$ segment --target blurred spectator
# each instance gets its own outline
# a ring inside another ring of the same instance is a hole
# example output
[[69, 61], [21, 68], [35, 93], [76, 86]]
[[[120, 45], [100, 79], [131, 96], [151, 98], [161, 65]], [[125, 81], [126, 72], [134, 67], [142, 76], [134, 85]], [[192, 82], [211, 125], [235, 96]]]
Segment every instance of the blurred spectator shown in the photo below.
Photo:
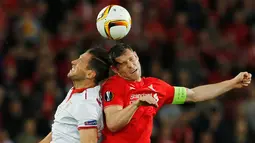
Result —
[[253, 139], [254, 141], [255, 137], [255, 122], [254, 118], [255, 114], [254, 109], [255, 111], [255, 84], [253, 83], [252, 83], [249, 89], [249, 94], [250, 94], [247, 100], [243, 102], [240, 106], [240, 110], [243, 110], [244, 114], [244, 115], [247, 119], [248, 126], [251, 131], [251, 134], [250, 135]]
[[0, 131], [0, 142], [3, 143], [14, 143], [10, 138], [7, 131]]
[[3, 129], [3, 117], [4, 105], [3, 104], [5, 103], [3, 103], [5, 100], [5, 91], [4, 87], [0, 86], [0, 130]]
[[7, 129], [7, 130], [9, 134], [12, 139], [16, 137], [18, 135], [22, 128], [23, 120], [23, 111], [22, 106], [20, 101], [16, 99], [17, 100], [11, 100], [8, 105], [9, 111], [4, 117], [4, 128]]
[[33, 44], [37, 44], [39, 41], [40, 25], [39, 21], [36, 18], [31, 11], [26, 11], [23, 13], [23, 17], [20, 20], [18, 27], [18, 32], [21, 32], [20, 35], [24, 40], [25, 43]]
[[247, 44], [248, 35], [248, 31], [249, 31], [248, 25], [245, 24], [245, 16], [243, 12], [239, 11], [238, 11], [234, 13], [234, 20], [233, 24], [231, 23], [225, 31], [226, 32], [226, 36], [230, 36], [232, 39], [233, 37], [233, 39], [235, 43], [238, 47], [243, 48], [243, 46], [248, 46], [244, 44]]
[[26, 118], [30, 117], [35, 116], [34, 113], [34, 109], [30, 107], [33, 107], [34, 105], [33, 101], [34, 102], [33, 98], [34, 98], [32, 94], [33, 94], [33, 90], [32, 87], [33, 83], [32, 82], [28, 80], [23, 80], [25, 81], [22, 81], [19, 87], [20, 97], [21, 102], [22, 104], [22, 108], [24, 112], [23, 114], [25, 118]]
[[192, 30], [188, 27], [188, 22], [187, 24], [188, 19], [186, 13], [177, 13], [175, 18], [175, 23], [173, 27], [169, 29], [168, 33], [168, 37], [171, 42], [173, 42], [178, 39], [180, 38], [184, 43], [184, 45], [190, 45], [194, 44], [194, 40], [195, 36]]
[[25, 121], [24, 128], [23, 132], [20, 133], [17, 138], [16, 142], [19, 143], [33, 143], [37, 142], [36, 131], [36, 125], [35, 120], [31, 119], [29, 119]]
[[212, 133], [208, 131], [209, 132], [202, 132], [201, 135], [199, 143], [215, 143], [213, 137], [213, 133]]

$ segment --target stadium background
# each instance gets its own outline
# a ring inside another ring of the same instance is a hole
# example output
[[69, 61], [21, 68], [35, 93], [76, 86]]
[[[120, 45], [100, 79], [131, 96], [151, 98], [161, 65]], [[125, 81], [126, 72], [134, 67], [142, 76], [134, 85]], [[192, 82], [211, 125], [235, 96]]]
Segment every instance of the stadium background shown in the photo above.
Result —
[[[0, 143], [34, 143], [49, 132], [56, 107], [64, 97], [68, 89], [72, 86], [66, 75], [70, 67], [70, 61], [90, 47], [102, 46], [109, 49], [115, 42], [103, 39], [98, 33], [95, 26], [95, 20], [99, 11], [108, 4], [120, 4], [129, 10], [133, 21], [132, 28], [129, 34], [124, 40], [135, 48], [140, 57], [144, 75], [158, 77], [173, 85], [179, 85], [193, 87], [201, 84], [212, 83], [231, 78], [239, 72], [247, 70], [255, 75], [255, 0], [250, 0], [0, 0], [0, 114]], [[157, 115], [152, 136], [152, 143], [255, 143], [255, 86], [254, 82], [248, 88], [232, 91], [215, 100], [194, 104], [165, 106]]]

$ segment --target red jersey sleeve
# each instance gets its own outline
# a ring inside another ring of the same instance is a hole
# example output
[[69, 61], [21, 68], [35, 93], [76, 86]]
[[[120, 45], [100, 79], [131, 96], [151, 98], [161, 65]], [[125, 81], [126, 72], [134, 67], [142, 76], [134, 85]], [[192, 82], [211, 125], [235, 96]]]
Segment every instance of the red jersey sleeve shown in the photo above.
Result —
[[150, 83], [157, 84], [158, 89], [157, 90], [161, 95], [162, 105], [165, 104], [171, 104], [174, 98], [175, 89], [174, 86], [172, 86], [164, 81], [157, 78], [152, 77], [148, 77], [150, 78], [146, 78], [148, 79]]
[[123, 91], [121, 87], [122, 84], [115, 80], [109, 80], [105, 82], [102, 87], [101, 94], [102, 95], [104, 108], [108, 107], [106, 106], [117, 105], [124, 106], [124, 98]]
[[171, 104], [174, 98], [174, 94], [175, 90], [174, 86], [172, 86], [164, 81], [159, 79], [154, 78], [154, 80], [158, 80], [157, 81], [161, 88], [160, 92], [161, 91], [163, 96], [164, 104]]
[[166, 92], [165, 97], [166, 95], [165, 100], [165, 104], [171, 104], [174, 98], [174, 94], [175, 90], [174, 86], [172, 86], [168, 84], [165, 82], [164, 81], [164, 86], [162, 87], [164, 87]]
[[164, 104], [184, 104], [187, 96], [187, 89], [184, 87], [172, 86], [163, 81], [159, 82], [161, 83], [161, 87], [162, 87], [164, 92], [163, 93], [164, 97], [162, 97], [166, 100], [164, 100]]

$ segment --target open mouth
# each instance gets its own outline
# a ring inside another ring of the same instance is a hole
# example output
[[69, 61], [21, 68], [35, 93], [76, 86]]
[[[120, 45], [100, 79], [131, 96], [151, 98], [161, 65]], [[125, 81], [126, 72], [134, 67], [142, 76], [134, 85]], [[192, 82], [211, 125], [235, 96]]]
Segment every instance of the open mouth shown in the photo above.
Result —
[[71, 71], [74, 71], [75, 69], [75, 67], [73, 65]]
[[135, 73], [138, 69], [136, 69], [132, 72], [131, 73], [131, 74]]

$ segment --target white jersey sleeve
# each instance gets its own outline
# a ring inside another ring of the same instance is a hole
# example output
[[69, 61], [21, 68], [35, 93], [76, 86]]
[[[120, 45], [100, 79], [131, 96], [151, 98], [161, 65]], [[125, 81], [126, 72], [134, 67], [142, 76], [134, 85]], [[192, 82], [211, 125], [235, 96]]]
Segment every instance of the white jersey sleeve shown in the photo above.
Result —
[[78, 130], [89, 128], [97, 128], [98, 132], [98, 137], [102, 136], [101, 135], [101, 131], [103, 128], [103, 115], [102, 102], [100, 94], [99, 95], [100, 90], [100, 86], [97, 86], [93, 88], [89, 88], [83, 91], [75, 91], [71, 89], [66, 98], [58, 107], [57, 112], [56, 110], [54, 122], [52, 126], [52, 142], [55, 143], [79, 143], [80, 135], [79, 137], [79, 132]]
[[100, 91], [98, 90], [94, 88], [95, 89], [88, 89], [83, 96], [84, 96], [83, 100], [79, 102], [76, 106], [75, 110], [73, 111], [73, 115], [76, 120], [77, 120], [78, 124], [78, 129], [95, 128], [99, 127], [98, 125], [102, 124], [97, 122], [101, 121], [102, 111], [102, 106], [100, 97], [98, 92]]
[[84, 101], [79, 103], [76, 108], [73, 114], [74, 118], [78, 121], [78, 129], [93, 128], [97, 128], [98, 124], [98, 122], [102, 113], [100, 106], [99, 108], [99, 103], [98, 103], [94, 101], [88, 100], [84, 100]]

